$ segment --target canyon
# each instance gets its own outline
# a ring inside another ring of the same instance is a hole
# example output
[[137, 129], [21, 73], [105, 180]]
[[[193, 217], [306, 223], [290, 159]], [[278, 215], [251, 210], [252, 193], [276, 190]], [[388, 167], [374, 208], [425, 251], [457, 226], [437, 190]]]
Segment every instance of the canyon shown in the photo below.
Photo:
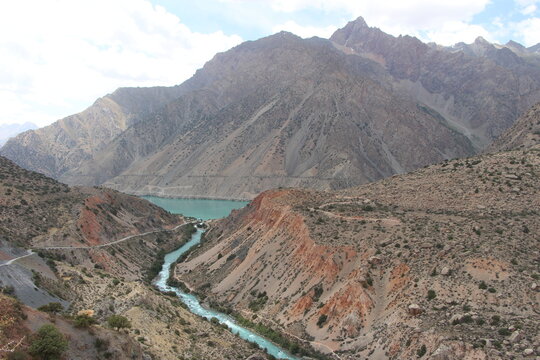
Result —
[[[332, 192], [295, 189], [275, 189], [260, 194], [247, 207], [212, 225], [200, 247], [175, 268], [175, 276], [214, 305], [223, 307], [277, 329], [339, 359], [378, 358], [413, 358], [422, 353], [433, 359], [493, 359], [520, 358], [522, 350], [539, 347], [539, 302], [538, 235], [540, 231], [538, 186], [540, 147], [534, 144], [513, 150], [442, 162], [404, 175], [398, 175], [363, 186]], [[536, 107], [515, 124], [520, 129], [523, 121], [536, 123], [540, 118]], [[511, 139], [517, 130], [510, 129], [507, 136]]]
[[[169, 213], [145, 200], [104, 188], [80, 188], [67, 186], [41, 174], [23, 169], [6, 158], [0, 158], [0, 358], [11, 353], [20, 358], [27, 358], [30, 345], [41, 325], [53, 323], [68, 340], [69, 359], [98, 359], [203, 358], [244, 359], [259, 352], [246, 342], [223, 328], [192, 314], [177, 298], [157, 291], [150, 283], [160, 268], [163, 255], [185, 243], [191, 236], [194, 228], [183, 217]], [[115, 331], [106, 324], [111, 315], [123, 315], [131, 322], [131, 328], [124, 331]], [[85, 327], [78, 326], [76, 321], [78, 314], [89, 314], [95, 324]], [[44, 312], [48, 303], [58, 303], [61, 309], [58, 314]]]

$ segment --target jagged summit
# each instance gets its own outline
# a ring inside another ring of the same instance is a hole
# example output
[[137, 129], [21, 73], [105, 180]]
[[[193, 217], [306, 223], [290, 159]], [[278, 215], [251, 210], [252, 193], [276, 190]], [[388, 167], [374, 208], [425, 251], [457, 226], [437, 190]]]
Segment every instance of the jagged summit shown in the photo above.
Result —
[[481, 36], [479, 36], [475, 39], [474, 43], [476, 44], [480, 44], [487, 45], [487, 44], [491, 45], [491, 43], [486, 40], [486, 39]]
[[357, 17], [355, 20], [351, 22], [357, 28], [369, 28], [368, 24], [362, 16]]

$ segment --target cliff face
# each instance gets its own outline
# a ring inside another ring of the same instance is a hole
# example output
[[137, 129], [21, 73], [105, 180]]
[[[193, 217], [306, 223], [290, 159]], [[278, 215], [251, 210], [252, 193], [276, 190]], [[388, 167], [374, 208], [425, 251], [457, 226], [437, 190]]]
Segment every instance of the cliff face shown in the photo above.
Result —
[[[255, 198], [248, 207], [213, 225], [202, 247], [194, 251], [187, 260], [176, 267], [175, 274], [192, 288], [207, 295], [210, 302], [229, 304], [241, 314], [283, 330], [291, 336], [300, 337], [322, 352], [339, 351], [341, 359], [372, 358], [413, 358], [425, 345], [427, 354], [444, 358], [505, 358], [524, 346], [538, 347], [538, 299], [538, 243], [540, 201], [538, 183], [539, 147], [529, 149], [452, 161], [342, 192], [321, 192], [289, 189], [268, 191]], [[512, 331], [515, 339], [503, 344]]]

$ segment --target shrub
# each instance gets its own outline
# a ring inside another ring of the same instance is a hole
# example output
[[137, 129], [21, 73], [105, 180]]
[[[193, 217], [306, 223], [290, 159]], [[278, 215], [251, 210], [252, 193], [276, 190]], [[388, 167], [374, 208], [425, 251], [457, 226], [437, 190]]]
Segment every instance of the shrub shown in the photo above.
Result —
[[323, 314], [322, 316], [321, 314], [317, 322], [317, 325], [319, 328], [323, 328], [322, 327], [326, 322], [328, 318], [326, 314]]
[[97, 338], [96, 337], [94, 344], [95, 347], [99, 352], [107, 350], [109, 346], [109, 341], [105, 339]]
[[430, 289], [431, 290], [428, 290], [427, 298], [428, 300], [432, 300], [436, 298], [436, 292], [434, 290]]
[[118, 332], [121, 328], [130, 328], [131, 324], [129, 320], [125, 317], [120, 315], [113, 315], [106, 319], [108, 324], [111, 328], [115, 328]]
[[42, 306], [38, 308], [38, 310], [49, 313], [56, 314], [63, 310], [63, 306], [60, 303], [56, 302], [52, 302], [50, 303]]
[[75, 322], [75, 326], [79, 328], [86, 328], [96, 323], [96, 320], [92, 317], [86, 314], [80, 314], [82, 315], [77, 315], [74, 320]]
[[68, 347], [68, 342], [55, 326], [51, 324], [46, 324], [40, 327], [35, 337], [30, 346], [29, 351], [30, 353], [40, 359], [47, 360], [58, 360]]
[[426, 354], [427, 350], [426, 346], [424, 345], [422, 345], [417, 351], [417, 355], [419, 358], [424, 356]]

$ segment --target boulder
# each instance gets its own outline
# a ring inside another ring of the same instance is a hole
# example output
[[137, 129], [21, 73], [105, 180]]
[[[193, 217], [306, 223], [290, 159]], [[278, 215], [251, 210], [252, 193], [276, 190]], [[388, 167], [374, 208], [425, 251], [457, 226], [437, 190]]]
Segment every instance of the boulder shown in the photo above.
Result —
[[463, 315], [461, 314], [454, 314], [450, 319], [449, 323], [453, 325], [453, 324], [458, 323], [460, 323], [463, 317]]
[[449, 275], [450, 271], [451, 270], [447, 267], [443, 267], [441, 271], [441, 275], [445, 276]]
[[530, 356], [534, 354], [534, 350], [532, 348], [528, 348], [524, 350], [522, 354], [525, 356]]
[[408, 313], [413, 316], [416, 316], [422, 313], [423, 311], [423, 309], [417, 304], [410, 304], [408, 307]]
[[508, 339], [511, 343], [518, 343], [523, 337], [523, 336], [519, 330], [517, 330], [513, 332]]
[[94, 315], [94, 310], [90, 309], [85, 309], [77, 312], [77, 315], [82, 316], [80, 315], [84, 315], [89, 317], [93, 317]]

